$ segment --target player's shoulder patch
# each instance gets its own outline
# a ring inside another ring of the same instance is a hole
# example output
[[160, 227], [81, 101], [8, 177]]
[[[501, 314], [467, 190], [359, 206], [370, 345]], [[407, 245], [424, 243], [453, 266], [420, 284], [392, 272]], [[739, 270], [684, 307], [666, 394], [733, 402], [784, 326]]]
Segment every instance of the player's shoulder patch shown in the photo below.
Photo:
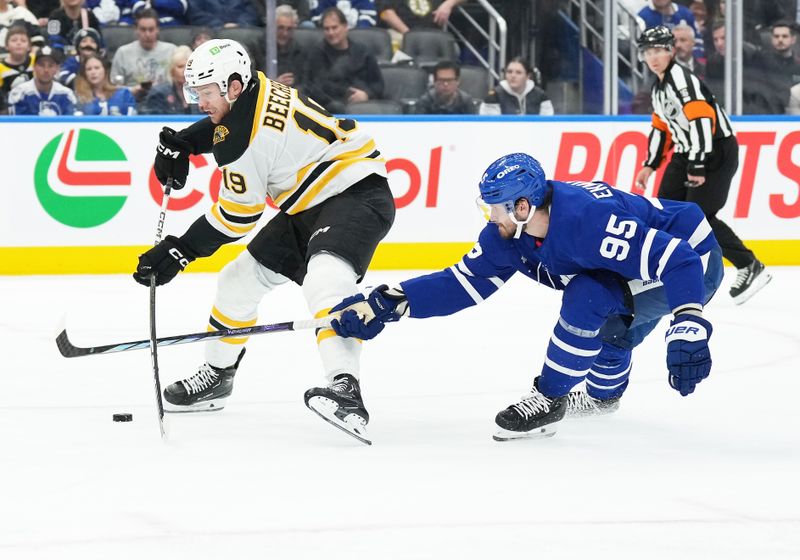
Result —
[[213, 137], [213, 144], [215, 145], [221, 142], [225, 141], [226, 138], [230, 133], [229, 129], [223, 125], [217, 125], [214, 130]]

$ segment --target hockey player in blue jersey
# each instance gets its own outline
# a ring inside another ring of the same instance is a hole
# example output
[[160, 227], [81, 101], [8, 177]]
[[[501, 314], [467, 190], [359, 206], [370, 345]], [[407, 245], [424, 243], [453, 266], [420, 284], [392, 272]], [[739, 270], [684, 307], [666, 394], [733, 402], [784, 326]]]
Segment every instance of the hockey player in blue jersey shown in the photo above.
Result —
[[[720, 284], [722, 276], [721, 250], [701, 209], [695, 204], [646, 198], [617, 190], [604, 183], [548, 181], [539, 163], [529, 155], [517, 153], [500, 158], [489, 166], [479, 183], [479, 202], [491, 218], [473, 249], [458, 264], [439, 272], [409, 279], [392, 288], [382, 285], [366, 295], [350, 296], [332, 309], [332, 326], [340, 336], [371, 339], [381, 332], [385, 324], [407, 316], [419, 318], [448, 315], [484, 301], [517, 272], [563, 293], [562, 304], [541, 371], [528, 395], [496, 415], [497, 440], [553, 435], [556, 423], [566, 416], [613, 412], [628, 384], [632, 351], [666, 314], [674, 315], [666, 334], [668, 383], [685, 397], [710, 373], [711, 363], [708, 341], [713, 329], [702, 311]], [[572, 390], [585, 379], [586, 392]]]

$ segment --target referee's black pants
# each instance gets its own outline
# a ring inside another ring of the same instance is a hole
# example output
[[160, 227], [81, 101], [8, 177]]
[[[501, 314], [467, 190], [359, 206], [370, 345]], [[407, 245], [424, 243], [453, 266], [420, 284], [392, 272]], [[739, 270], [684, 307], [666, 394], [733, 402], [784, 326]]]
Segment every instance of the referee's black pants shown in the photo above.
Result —
[[755, 260], [754, 254], [743, 243], [730, 227], [716, 216], [726, 203], [733, 177], [737, 170], [739, 161], [738, 155], [739, 147], [734, 136], [714, 141], [713, 152], [706, 162], [706, 179], [704, 184], [699, 187], [685, 187], [689, 162], [685, 154], [674, 153], [665, 171], [659, 190], [658, 197], [662, 199], [694, 202], [703, 210], [721, 248], [723, 256], [738, 269], [748, 266]]

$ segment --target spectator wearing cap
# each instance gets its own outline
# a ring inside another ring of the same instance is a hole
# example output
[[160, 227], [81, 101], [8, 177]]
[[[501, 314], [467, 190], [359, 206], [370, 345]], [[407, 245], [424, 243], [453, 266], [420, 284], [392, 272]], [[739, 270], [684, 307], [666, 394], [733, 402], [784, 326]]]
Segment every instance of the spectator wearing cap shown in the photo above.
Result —
[[329, 8], [322, 16], [322, 23], [324, 42], [310, 50], [301, 81], [306, 94], [332, 112], [344, 112], [348, 104], [364, 102], [373, 99], [381, 99], [383, 92], [383, 79], [376, 59], [363, 44], [349, 40], [346, 16], [338, 8]]
[[36, 16], [24, 7], [12, 4], [7, 0], [0, 0], [0, 45], [5, 45], [5, 37], [9, 28], [13, 26], [20, 25], [25, 26], [28, 31], [29, 36], [33, 45], [40, 46], [44, 45], [44, 38], [41, 33]]
[[136, 17], [136, 32], [137, 40], [122, 46], [115, 53], [112, 65], [112, 82], [129, 87], [138, 101], [143, 101], [151, 86], [159, 84], [167, 81], [167, 69], [177, 45], [159, 40], [159, 24], [158, 15], [152, 10], [145, 9], [139, 12]]
[[106, 60], [97, 54], [89, 54], [82, 62], [78, 75], [75, 80], [75, 92], [77, 100], [76, 114], [91, 115], [114, 116], [118, 115], [127, 116], [136, 115], [136, 101], [128, 88], [115, 86], [110, 82], [108, 74], [109, 66]]
[[31, 54], [31, 44], [26, 27], [18, 25], [10, 28], [5, 36], [5, 46], [8, 53], [0, 62], [0, 113], [7, 113], [6, 98], [13, 87], [31, 79], [33, 75], [34, 58]]
[[259, 26], [261, 22], [257, 11], [251, 0], [192, 0], [191, 7], [189, 11], [189, 21], [191, 25], [212, 27], [217, 28], [224, 27]]
[[8, 96], [9, 114], [16, 115], [31, 115], [48, 116], [73, 115], [76, 101], [74, 93], [68, 88], [59, 83], [55, 79], [61, 60], [61, 53], [49, 46], [45, 46], [38, 53], [35, 60], [32, 79], [13, 88]]
[[433, 69], [433, 88], [420, 97], [414, 106], [414, 112], [420, 114], [474, 114], [476, 108], [472, 98], [465, 92], [459, 89], [460, 79], [460, 66], [454, 61], [440, 61]]
[[119, 23], [123, 25], [135, 25], [136, 17], [141, 10], [146, 9], [151, 9], [157, 13], [159, 20], [159, 25], [163, 27], [177, 25], [186, 25], [188, 21], [187, 13], [189, 5], [188, 0], [115, 0], [120, 9]]
[[310, 13], [311, 21], [317, 25], [321, 23], [322, 14], [329, 8], [335, 7], [341, 10], [344, 14], [347, 20], [347, 24], [350, 29], [357, 28], [374, 27], [377, 22], [377, 12], [376, 5], [374, 0], [312, 0]]
[[90, 27], [97, 30], [100, 30], [100, 23], [93, 12], [82, 6], [83, 0], [61, 0], [61, 7], [50, 14], [47, 24], [47, 34], [50, 38], [49, 41], [51, 45], [55, 44], [71, 46], [74, 40], [75, 35], [80, 29]]
[[65, 59], [61, 66], [58, 78], [59, 82], [71, 88], [73, 87], [75, 77], [84, 59], [90, 54], [98, 54], [105, 57], [105, 53], [103, 40], [98, 31], [92, 28], [86, 28], [80, 30], [76, 33], [73, 45], [76, 54]]
[[189, 46], [181, 45], [176, 48], [171, 59], [168, 76], [169, 82], [163, 83], [153, 87], [148, 94], [142, 107], [142, 112], [149, 114], [199, 114], [199, 104], [187, 104], [183, 91], [185, 83], [184, 69], [192, 50]]

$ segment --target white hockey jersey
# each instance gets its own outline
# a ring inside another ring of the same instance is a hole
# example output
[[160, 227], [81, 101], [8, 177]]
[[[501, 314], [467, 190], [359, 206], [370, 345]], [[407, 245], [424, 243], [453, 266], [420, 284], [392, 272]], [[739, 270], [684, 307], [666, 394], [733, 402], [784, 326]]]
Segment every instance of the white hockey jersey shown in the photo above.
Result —
[[228, 237], [242, 237], [254, 228], [265, 208], [267, 196], [286, 214], [295, 214], [313, 207], [345, 190], [370, 174], [387, 175], [385, 160], [380, 154], [372, 137], [361, 129], [356, 121], [334, 117], [323, 108], [294, 89], [270, 80], [262, 72], [258, 72], [227, 116], [214, 129], [212, 150], [223, 175], [223, 182], [218, 201], [208, 210], [206, 217], [214, 228]]

